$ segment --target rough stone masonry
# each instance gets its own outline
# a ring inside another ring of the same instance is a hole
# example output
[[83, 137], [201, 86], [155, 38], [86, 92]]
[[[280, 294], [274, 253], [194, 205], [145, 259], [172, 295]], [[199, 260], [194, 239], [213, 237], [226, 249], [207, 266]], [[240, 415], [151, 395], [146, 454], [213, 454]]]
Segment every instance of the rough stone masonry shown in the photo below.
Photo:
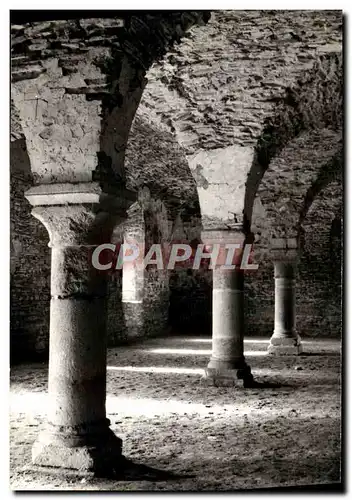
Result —
[[[212, 332], [212, 354], [204, 376], [206, 384], [240, 387], [256, 383], [243, 353], [243, 336], [254, 333], [271, 337], [269, 355], [301, 354], [301, 336], [340, 336], [341, 326], [342, 114], [342, 13], [338, 11], [311, 11], [117, 12], [112, 17], [94, 16], [23, 19], [13, 16], [11, 27], [12, 60], [11, 125], [11, 354], [14, 361], [49, 352], [49, 381], [50, 409], [47, 425], [33, 447], [33, 461], [38, 464], [101, 471], [121, 456], [122, 442], [110, 430], [105, 411], [106, 346], [183, 329]], [[205, 267], [196, 271], [147, 269], [101, 274], [89, 264], [92, 252], [102, 243], [127, 241], [137, 235], [146, 248], [155, 243], [187, 242], [195, 249], [200, 243], [210, 248], [214, 242], [234, 240], [253, 245], [258, 271], [249, 273], [238, 270], [226, 274]]]

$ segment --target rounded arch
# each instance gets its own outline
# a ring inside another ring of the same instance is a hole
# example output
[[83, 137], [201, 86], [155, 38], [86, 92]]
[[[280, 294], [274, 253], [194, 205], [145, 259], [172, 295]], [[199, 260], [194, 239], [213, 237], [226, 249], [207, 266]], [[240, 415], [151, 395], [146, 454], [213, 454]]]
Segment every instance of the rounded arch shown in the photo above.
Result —
[[[195, 224], [200, 224], [201, 216], [197, 186], [182, 148], [171, 133], [165, 130], [149, 118], [143, 110], [139, 108], [132, 125], [126, 152], [125, 165], [127, 185], [130, 189], [137, 190], [145, 188], [150, 192], [151, 197], [162, 200], [170, 218], [175, 221], [178, 215], [186, 222], [193, 220]], [[170, 236], [173, 230], [170, 226]]]
[[[246, 229], [250, 230], [251, 213], [258, 182], [256, 159], [262, 163], [262, 151], [271, 149], [266, 143], [268, 133], [274, 145], [278, 142], [285, 116], [272, 123], [277, 114], [287, 114], [286, 108], [295, 110], [287, 119], [295, 121], [297, 116], [308, 127], [319, 126], [314, 122], [324, 114], [324, 123], [335, 120], [333, 111], [328, 117], [326, 102], [335, 91], [336, 58], [341, 50], [341, 15], [333, 12], [318, 13], [310, 11], [300, 12], [264, 11], [214, 11], [206, 27], [191, 29], [186, 37], [148, 71], [148, 81], [141, 104], [156, 121], [173, 133], [185, 152], [199, 186], [201, 206], [204, 213], [204, 226], [244, 223]], [[312, 46], [311, 33], [315, 33], [319, 22], [325, 27]], [[304, 104], [300, 105], [308, 88], [306, 101], [312, 111], [309, 117]], [[292, 26], [299, 27], [299, 37], [292, 32]]]
[[339, 181], [336, 180], [331, 182], [318, 192], [304, 218], [300, 223], [302, 228], [300, 241], [301, 252], [308, 257], [314, 257], [323, 253], [328, 257], [331, 252], [330, 243], [332, 227], [334, 220], [341, 219], [342, 211], [342, 187]]
[[328, 128], [321, 128], [304, 132], [289, 142], [271, 162], [264, 175], [257, 192], [265, 211], [265, 215], [271, 232], [270, 237], [296, 238], [299, 233], [300, 221], [309, 204], [313, 194], [339, 175], [341, 170], [341, 163], [342, 135]]
[[[195, 239], [200, 243], [202, 223], [197, 187], [183, 149], [178, 143], [175, 137], [160, 124], [154, 121], [143, 108], [139, 108], [133, 122], [126, 151], [125, 164], [127, 187], [139, 191], [139, 201], [144, 214], [145, 236], [147, 247], [154, 243], [181, 242], [191, 244]], [[204, 307], [210, 300], [211, 284], [200, 271], [189, 274], [187, 268], [156, 272], [153, 265], [144, 274], [144, 329], [155, 332], [163, 328], [166, 332], [166, 323], [173, 331], [182, 331], [189, 323], [194, 328], [204, 316]]]
[[343, 151], [342, 147], [337, 152], [335, 156], [331, 158], [331, 160], [322, 166], [315, 180], [307, 191], [299, 218], [299, 225], [298, 229], [300, 234], [302, 224], [306, 218], [312, 204], [321, 191], [325, 189], [330, 183], [336, 183], [339, 187], [339, 194], [342, 198], [343, 165]]
[[339, 143], [342, 139], [343, 113], [342, 67], [343, 61], [340, 53], [333, 53], [320, 56], [317, 60], [312, 70], [308, 72], [294, 86], [287, 88], [285, 98], [278, 99], [276, 111], [272, 116], [266, 119], [264, 128], [256, 144], [253, 160], [247, 179], [244, 206], [244, 226], [249, 232], [251, 228], [254, 201], [261, 183], [270, 165], [292, 141], [314, 130], [320, 131], [326, 129], [339, 136]]
[[99, 11], [91, 18], [81, 18], [79, 13], [71, 12], [64, 20], [52, 19], [53, 13], [46, 14], [51, 22], [46, 22], [46, 15], [32, 14], [32, 22], [15, 23], [16, 13], [11, 17], [12, 85], [11, 94], [19, 111], [33, 170], [39, 183], [97, 182], [106, 190], [119, 189], [125, 180], [124, 163], [125, 150], [132, 121], [138, 106], [146, 82], [145, 75], [148, 68], [171, 48], [173, 44], [179, 42], [193, 24], [205, 24], [209, 18], [209, 13], [200, 11], [150, 12], [121, 11], [117, 16]]

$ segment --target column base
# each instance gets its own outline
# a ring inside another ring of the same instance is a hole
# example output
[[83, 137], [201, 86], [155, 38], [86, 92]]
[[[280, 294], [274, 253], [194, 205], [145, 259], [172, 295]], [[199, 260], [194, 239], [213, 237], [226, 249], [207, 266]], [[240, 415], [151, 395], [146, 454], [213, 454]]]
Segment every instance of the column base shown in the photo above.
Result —
[[39, 466], [78, 470], [82, 472], [87, 472], [108, 473], [117, 467], [122, 457], [122, 440], [115, 435], [109, 427], [105, 427], [104, 432], [80, 436], [73, 432], [71, 427], [69, 432], [59, 428], [57, 432], [51, 429], [42, 431], [32, 448], [32, 463]]
[[205, 370], [204, 374], [201, 380], [205, 385], [220, 387], [252, 387], [254, 379], [249, 366], [245, 363], [238, 367], [232, 363], [211, 360], [208, 366]]
[[299, 335], [293, 337], [277, 336], [273, 335], [270, 340], [270, 343], [268, 347], [268, 354], [273, 355], [299, 355], [302, 351], [302, 346], [301, 339]]

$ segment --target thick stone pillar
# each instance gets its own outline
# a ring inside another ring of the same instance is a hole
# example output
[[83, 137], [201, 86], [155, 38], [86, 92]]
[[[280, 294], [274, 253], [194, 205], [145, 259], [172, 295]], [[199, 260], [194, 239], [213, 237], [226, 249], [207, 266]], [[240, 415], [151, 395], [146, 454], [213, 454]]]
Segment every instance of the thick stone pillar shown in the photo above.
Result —
[[204, 235], [208, 244], [220, 244], [220, 253], [217, 264], [213, 268], [212, 317], [212, 354], [205, 372], [205, 380], [217, 386], [247, 386], [252, 384], [253, 380], [250, 369], [245, 360], [244, 354], [244, 272], [240, 268], [241, 259], [235, 258], [234, 269], [224, 269], [223, 251], [227, 243], [237, 243], [242, 247], [244, 240], [244, 235], [235, 231], [208, 231], [201, 234], [204, 242]]
[[84, 469], [101, 469], [120, 455], [122, 442], [111, 433], [105, 414], [105, 360], [106, 344], [105, 321], [106, 287], [105, 276], [92, 267], [91, 254], [99, 243], [108, 243], [117, 218], [123, 218], [130, 203], [126, 200], [124, 159], [130, 128], [146, 84], [145, 71], [195, 24], [204, 24], [210, 17], [209, 13], [181, 12], [175, 15], [135, 16], [131, 23], [124, 15], [120, 18], [72, 19], [12, 25], [11, 41], [13, 66], [11, 93], [25, 137], [34, 181], [38, 185], [27, 192], [26, 197], [35, 208], [32, 213], [44, 223], [50, 235], [52, 259], [49, 379], [50, 410], [46, 429], [33, 447], [33, 461], [38, 464]]
[[274, 332], [270, 340], [268, 350], [269, 354], [282, 355], [296, 355], [302, 353], [302, 346], [300, 337], [296, 331], [295, 289], [296, 285], [296, 252], [293, 250], [284, 252], [273, 252], [274, 262], [275, 296], [275, 317]]
[[[122, 441], [110, 430], [105, 408], [106, 392], [106, 311], [107, 277], [106, 271], [98, 270], [92, 265], [92, 254], [98, 245], [109, 242], [112, 230], [117, 220], [123, 218], [127, 201], [124, 197], [126, 191], [119, 197], [104, 194], [96, 183], [42, 185], [32, 188], [25, 195], [34, 207], [31, 213], [44, 224], [50, 234], [51, 264], [50, 348], [49, 355], [48, 413], [46, 425], [33, 446], [32, 457], [34, 464], [83, 470], [104, 471], [116, 464], [121, 455]], [[103, 253], [99, 262], [104, 263]]]

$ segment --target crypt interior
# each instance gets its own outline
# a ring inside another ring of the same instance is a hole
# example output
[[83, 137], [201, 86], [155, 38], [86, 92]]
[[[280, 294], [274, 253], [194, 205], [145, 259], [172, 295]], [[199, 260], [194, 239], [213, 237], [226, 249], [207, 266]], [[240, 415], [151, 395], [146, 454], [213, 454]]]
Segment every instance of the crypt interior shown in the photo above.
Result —
[[[336, 486], [341, 485], [341, 385], [343, 206], [343, 16], [341, 10], [214, 11], [81, 11], [79, 17], [69, 11], [11, 11], [10, 280], [10, 487], [15, 490], [222, 491], [283, 487]], [[131, 239], [142, 245], [185, 243], [193, 246], [235, 241], [251, 244], [256, 270], [225, 270], [212, 266], [163, 268], [132, 266], [101, 272], [91, 266], [91, 251], [103, 243], [125, 243]]]

